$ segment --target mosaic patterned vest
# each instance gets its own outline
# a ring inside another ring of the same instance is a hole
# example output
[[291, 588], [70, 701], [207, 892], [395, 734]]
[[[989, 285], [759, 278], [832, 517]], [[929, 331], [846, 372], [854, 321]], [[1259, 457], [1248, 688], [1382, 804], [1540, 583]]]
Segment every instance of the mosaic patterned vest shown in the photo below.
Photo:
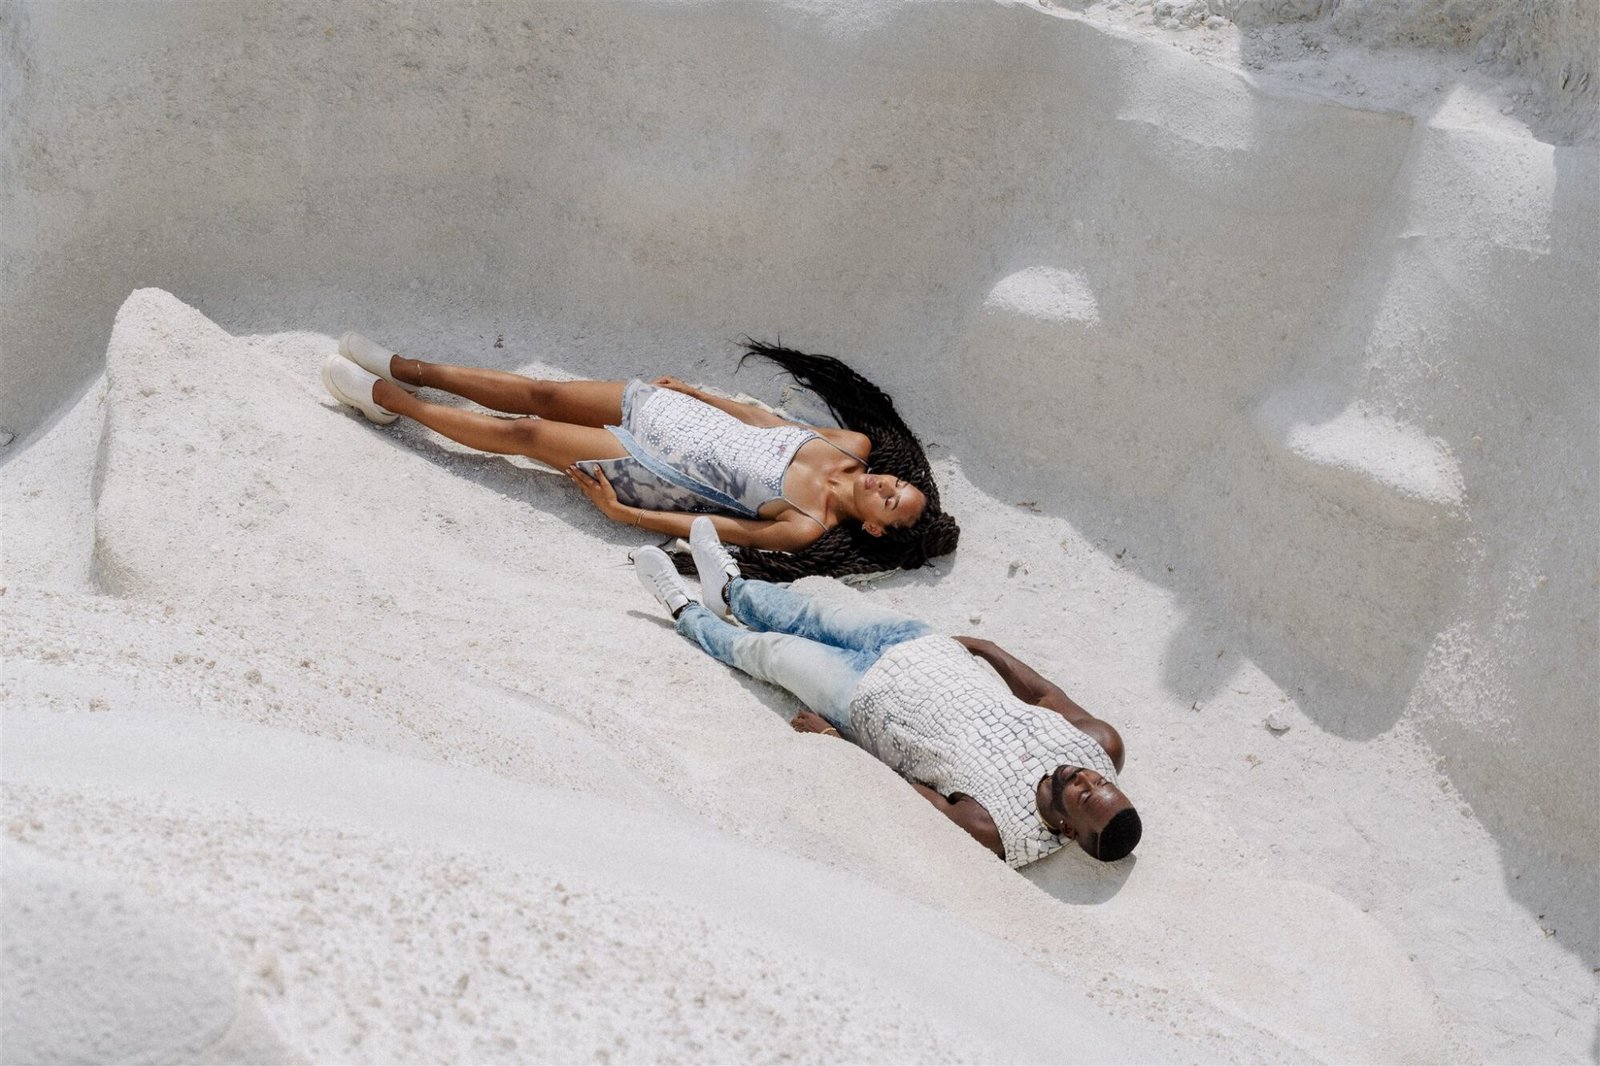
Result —
[[929, 786], [946, 796], [964, 792], [984, 807], [997, 826], [1007, 862], [1012, 868], [1027, 865], [1060, 848], [1067, 841], [1044, 826], [1037, 809], [1036, 788], [1042, 778], [1064, 763], [1094, 770], [1115, 783], [1115, 768], [1100, 744], [1055, 712], [1019, 701], [991, 670], [950, 637], [933, 635], [891, 646], [866, 673], [854, 692], [850, 721], [858, 743], [906, 778]]

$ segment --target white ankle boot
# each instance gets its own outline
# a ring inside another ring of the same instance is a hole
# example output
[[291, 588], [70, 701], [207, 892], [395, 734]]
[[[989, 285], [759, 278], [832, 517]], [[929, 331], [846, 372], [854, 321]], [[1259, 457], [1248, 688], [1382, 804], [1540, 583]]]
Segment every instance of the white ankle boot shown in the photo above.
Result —
[[376, 403], [372, 398], [372, 390], [378, 378], [342, 355], [332, 354], [324, 361], [321, 372], [322, 382], [329, 393], [340, 403], [358, 409], [369, 421], [384, 426], [395, 421], [399, 416]]
[[391, 369], [391, 361], [396, 354], [385, 349], [380, 345], [361, 334], [353, 331], [343, 334], [339, 344], [339, 353], [371, 374], [381, 377], [409, 392], [415, 393], [419, 387], [401, 381], [394, 376]]

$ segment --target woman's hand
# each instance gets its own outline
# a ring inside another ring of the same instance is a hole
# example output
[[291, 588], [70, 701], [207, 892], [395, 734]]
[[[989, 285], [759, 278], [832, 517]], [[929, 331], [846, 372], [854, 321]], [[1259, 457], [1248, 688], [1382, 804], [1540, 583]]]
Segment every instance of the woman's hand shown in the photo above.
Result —
[[798, 732], [824, 734], [834, 736], [840, 736], [840, 731], [818, 714], [808, 710], [801, 710], [790, 723], [792, 728]]
[[651, 382], [655, 386], [679, 392], [697, 399], [702, 398], [699, 390], [671, 376], [663, 376]]
[[614, 521], [631, 524], [629, 513], [632, 509], [621, 503], [603, 470], [597, 467], [594, 477], [575, 465], [568, 468], [566, 472], [569, 477], [602, 514]]

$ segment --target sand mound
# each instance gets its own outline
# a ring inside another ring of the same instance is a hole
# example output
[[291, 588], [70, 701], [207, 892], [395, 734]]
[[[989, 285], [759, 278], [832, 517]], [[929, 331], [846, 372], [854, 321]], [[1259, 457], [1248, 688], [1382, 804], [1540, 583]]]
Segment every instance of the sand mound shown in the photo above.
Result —
[[[332, 340], [309, 333], [234, 339], [164, 292], [145, 289], [123, 306], [110, 350], [93, 511], [94, 574], [105, 595], [8, 589], [7, 787], [33, 846], [160, 886], [228, 943], [253, 995], [284, 1037], [313, 1059], [475, 1057], [763, 1058], [775, 1052], [825, 1059], [1196, 1058], [1247, 1046], [1251, 1057], [1434, 1059], [1451, 1053], [1421, 976], [1386, 930], [1329, 890], [1192, 862], [1184, 847], [1151, 841], [1128, 882], [1069, 852], [1031, 872], [1047, 889], [1111, 897], [1093, 910], [1061, 909], [927, 811], [888, 773], [854, 749], [794, 735], [758, 704], [788, 705], [695, 657], [650, 609], [623, 558], [624, 541], [558, 479], [444, 446], [416, 431], [379, 432], [317, 394], [315, 364]], [[1145, 805], [1193, 833], [1229, 830], [1191, 810], [1149, 768], [1129, 775]], [[874, 589], [932, 617], [939, 586]], [[596, 559], [581, 582], [552, 574], [554, 559]], [[1049, 1025], [1028, 1006], [1039, 994], [1062, 1007]], [[949, 478], [969, 514], [985, 509], [971, 489]], [[388, 1032], [396, 1014], [424, 1019], [410, 1032]], [[830, 1017], [823, 1035], [795, 1018]], [[615, 682], [581, 664], [617, 665]], [[1051, 971], [1092, 981], [1070, 990]], [[1182, 1024], [1203, 1009], [1205, 1030]]]
[[292, 1059], [250, 1006], [241, 1009], [237, 981], [204, 935], [138, 892], [76, 866], [44, 859], [32, 850], [8, 841], [0, 851], [5, 871], [0, 920], [4, 938], [4, 1048], [8, 1061], [34, 1063], [128, 1062], [135, 1063], [274, 1062]]

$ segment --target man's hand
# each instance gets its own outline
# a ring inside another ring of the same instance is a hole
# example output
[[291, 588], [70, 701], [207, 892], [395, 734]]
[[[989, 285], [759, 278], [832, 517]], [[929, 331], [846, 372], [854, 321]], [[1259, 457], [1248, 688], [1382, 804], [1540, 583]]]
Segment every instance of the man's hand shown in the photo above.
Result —
[[973, 636], [954, 636], [955, 640], [963, 646], [973, 655], [989, 663], [1016, 697], [1030, 704], [1039, 704], [1045, 697], [1062, 692], [1059, 687], [1048, 681], [1031, 668], [991, 641]]
[[1007, 686], [1018, 699], [1055, 712], [1096, 741], [1103, 748], [1117, 770], [1121, 770], [1124, 759], [1124, 746], [1120, 735], [1112, 726], [1090, 714], [1069, 697], [1059, 686], [1041, 676], [1034, 669], [991, 641], [971, 636], [955, 636], [955, 640], [962, 645], [973, 655], [989, 663]]
[[813, 733], [837, 736], [841, 735], [839, 731], [824, 718], [809, 710], [801, 710], [790, 723], [795, 731], [803, 733]]

